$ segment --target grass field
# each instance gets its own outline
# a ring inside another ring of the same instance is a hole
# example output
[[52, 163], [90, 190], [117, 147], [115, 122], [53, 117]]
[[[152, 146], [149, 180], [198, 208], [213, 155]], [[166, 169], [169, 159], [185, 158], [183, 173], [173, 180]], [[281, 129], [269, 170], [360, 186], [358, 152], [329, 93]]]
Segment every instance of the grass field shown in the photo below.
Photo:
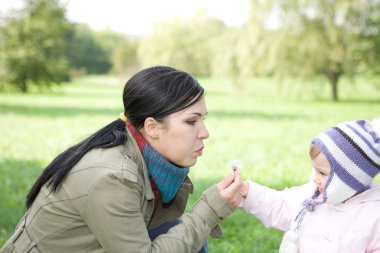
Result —
[[[206, 142], [206, 148], [197, 165], [191, 168], [191, 177], [195, 185], [195, 191], [189, 203], [189, 208], [205, 189], [228, 174], [227, 162], [232, 159], [240, 159], [244, 164], [243, 177], [277, 189], [304, 183], [308, 178], [311, 168], [308, 157], [309, 140], [324, 129], [342, 121], [374, 117], [380, 115], [380, 91], [365, 80], [359, 80], [354, 86], [346, 81], [340, 84], [341, 101], [337, 103], [331, 102], [328, 88], [320, 85], [309, 85], [302, 87], [299, 82], [279, 86], [269, 79], [253, 80], [237, 87], [227, 80], [200, 80], [207, 91], [206, 99], [209, 113], [206, 122], [210, 132], [210, 137]], [[49, 161], [62, 151], [116, 118], [122, 110], [121, 92], [125, 81], [107, 77], [86, 77], [64, 86], [56, 88], [50, 92], [23, 94], [8, 92], [0, 95], [0, 246], [7, 239], [25, 210], [24, 202], [27, 192], [36, 178]], [[219, 240], [210, 239], [210, 252], [248, 253], [253, 252], [261, 253], [276, 252], [281, 239], [282, 233], [273, 229], [264, 228], [257, 220], [240, 210], [238, 210], [222, 222], [224, 237]]]

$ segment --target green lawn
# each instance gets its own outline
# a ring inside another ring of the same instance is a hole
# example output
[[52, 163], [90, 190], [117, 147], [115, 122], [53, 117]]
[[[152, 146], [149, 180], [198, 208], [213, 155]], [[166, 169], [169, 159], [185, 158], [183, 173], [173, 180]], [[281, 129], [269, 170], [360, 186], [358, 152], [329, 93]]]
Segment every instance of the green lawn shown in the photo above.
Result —
[[[371, 118], [380, 115], [380, 91], [365, 80], [359, 80], [355, 86], [344, 80], [340, 85], [340, 103], [329, 102], [330, 95], [328, 88], [318, 84], [301, 89], [300, 82], [288, 83], [280, 86], [270, 79], [252, 80], [243, 85], [235, 86], [229, 80], [218, 80], [200, 79], [207, 91], [206, 99], [209, 113], [206, 120], [210, 133], [203, 156], [195, 167], [191, 168], [191, 176], [196, 188], [189, 205], [189, 209], [205, 188], [225, 177], [229, 171], [226, 165], [230, 159], [240, 159], [244, 164], [243, 177], [279, 189], [288, 186], [297, 185], [307, 181], [311, 166], [308, 157], [308, 150], [310, 139], [321, 131], [339, 122], [361, 118]], [[0, 93], [0, 246], [7, 239], [25, 210], [24, 201], [28, 190], [45, 165], [61, 151], [82, 139], [116, 118], [122, 110], [121, 93], [125, 81], [107, 77], [86, 77], [75, 81], [71, 84], [56, 88], [51, 92], [25, 94], [9, 93]], [[222, 222], [224, 237], [219, 240], [210, 239], [210, 252], [232, 252], [239, 253], [260, 252], [264, 253], [276, 252], [283, 233], [272, 229], [265, 228], [254, 218], [239, 210]]]

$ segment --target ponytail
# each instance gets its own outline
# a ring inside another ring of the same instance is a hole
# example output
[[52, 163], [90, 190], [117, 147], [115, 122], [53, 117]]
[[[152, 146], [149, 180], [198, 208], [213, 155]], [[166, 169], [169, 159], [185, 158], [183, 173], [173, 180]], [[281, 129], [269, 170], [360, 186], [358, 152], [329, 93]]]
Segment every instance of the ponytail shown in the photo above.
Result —
[[60, 154], [46, 167], [29, 192], [26, 199], [26, 205], [28, 209], [35, 200], [43, 185], [47, 183], [47, 187], [51, 187], [52, 192], [55, 192], [62, 181], [69, 172], [74, 166], [86, 153], [95, 148], [108, 148], [123, 144], [127, 141], [127, 134], [125, 128], [125, 123], [121, 119], [117, 119], [96, 132], [89, 137], [77, 144], [69, 148]]

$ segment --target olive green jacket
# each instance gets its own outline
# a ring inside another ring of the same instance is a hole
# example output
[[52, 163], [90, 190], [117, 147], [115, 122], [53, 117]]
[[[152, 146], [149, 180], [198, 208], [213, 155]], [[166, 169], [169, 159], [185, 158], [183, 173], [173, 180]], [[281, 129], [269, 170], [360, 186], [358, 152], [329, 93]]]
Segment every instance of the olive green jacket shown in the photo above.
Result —
[[[159, 204], [154, 212], [154, 194], [152, 190], [145, 163], [134, 139], [130, 135], [126, 144], [106, 149], [96, 149], [89, 152], [77, 163], [66, 177], [55, 193], [51, 193], [49, 188], [43, 187], [33, 204], [17, 227], [13, 235], [0, 250], [0, 253], [11, 252], [42, 252], [67, 253], [86, 252], [90, 253], [107, 252], [111, 253], [122, 252], [157, 252], [174, 253], [197, 252], [205, 242], [210, 234], [221, 235], [218, 222], [234, 210], [229, 205], [221, 196], [215, 185], [206, 190], [194, 205], [191, 213], [183, 214], [189, 194], [192, 190], [192, 184], [187, 178], [173, 201], [168, 205]], [[178, 218], [179, 216], [181, 223], [173, 228], [166, 234], [159, 236], [152, 242], [149, 237], [148, 230], [164, 222]]]

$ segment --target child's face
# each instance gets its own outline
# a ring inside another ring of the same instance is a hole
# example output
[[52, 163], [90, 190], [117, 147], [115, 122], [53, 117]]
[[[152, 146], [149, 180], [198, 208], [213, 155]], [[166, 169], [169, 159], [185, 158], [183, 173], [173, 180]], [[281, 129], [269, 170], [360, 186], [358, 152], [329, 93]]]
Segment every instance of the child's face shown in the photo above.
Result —
[[323, 193], [325, 186], [327, 180], [329, 176], [331, 168], [329, 163], [327, 159], [324, 154], [321, 151], [311, 162], [313, 167], [315, 171], [315, 174], [313, 180], [314, 182], [318, 187], [320, 193]]

